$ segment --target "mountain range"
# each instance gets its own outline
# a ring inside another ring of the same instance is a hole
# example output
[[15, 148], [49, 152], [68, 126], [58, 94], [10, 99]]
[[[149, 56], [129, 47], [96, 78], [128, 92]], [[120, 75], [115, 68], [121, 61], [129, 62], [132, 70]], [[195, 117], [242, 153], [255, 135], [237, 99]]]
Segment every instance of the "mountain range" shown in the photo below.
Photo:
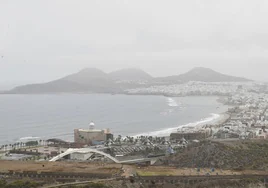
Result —
[[251, 81], [251, 80], [244, 78], [238, 77], [222, 74], [211, 69], [202, 67], [197, 67], [183, 74], [165, 77], [160, 79], [163, 79], [161, 80], [174, 81], [178, 81], [185, 82], [192, 81], [211, 82], [244, 82]]
[[184, 83], [190, 81], [215, 82], [247, 82], [252, 80], [244, 78], [232, 76], [227, 75], [219, 73], [209, 68], [197, 67], [183, 74], [165, 77], [159, 77], [155, 78], [150, 75], [142, 70], [138, 69], [126, 69], [115, 71], [110, 73], [106, 73], [98, 69], [94, 68], [87, 68], [82, 70], [78, 72], [64, 77], [60, 79], [45, 83], [35, 84], [31, 84], [17, 87], [4, 93], [26, 93], [24, 94], [33, 93], [49, 93], [72, 92], [107, 93], [120, 93], [129, 88], [141, 87], [145, 87], [157, 84], [165, 84]]

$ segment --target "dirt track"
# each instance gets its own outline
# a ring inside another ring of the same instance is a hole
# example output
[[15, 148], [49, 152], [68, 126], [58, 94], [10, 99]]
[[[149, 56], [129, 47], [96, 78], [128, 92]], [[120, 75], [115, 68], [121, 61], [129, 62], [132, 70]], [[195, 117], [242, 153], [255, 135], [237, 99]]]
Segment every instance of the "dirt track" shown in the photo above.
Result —
[[137, 173], [142, 176], [197, 176], [201, 175], [200, 176], [204, 175], [204, 176], [208, 174], [212, 176], [215, 175], [225, 176], [226, 175], [245, 175], [243, 174], [252, 175], [268, 175], [268, 172], [264, 171], [252, 170], [248, 170], [238, 171], [228, 170], [214, 169], [214, 172], [210, 171], [213, 169], [203, 168], [201, 168], [198, 172], [196, 168], [177, 168], [173, 167], [155, 166], [149, 166], [151, 167], [137, 169]]
[[121, 165], [113, 164], [105, 164], [104, 166], [100, 164], [78, 163], [80, 162], [33, 162], [13, 161], [1, 161], [0, 159], [0, 172], [7, 172], [11, 171], [18, 172], [28, 171], [47, 172], [77, 172], [84, 173], [88, 172], [93, 173], [93, 172], [100, 173], [112, 173], [120, 171]]
[[[43, 172], [52, 172], [85, 173], [112, 173], [112, 174], [120, 172], [122, 165], [116, 164], [105, 164], [104, 166], [101, 164], [91, 164], [83, 162], [34, 162], [12, 161], [0, 161], [0, 172], [7, 172], [11, 171], [18, 172], [28, 171]], [[160, 176], [164, 175], [171, 176], [186, 176], [205, 175], [208, 173], [211, 175], [238, 175], [249, 174], [261, 175], [268, 174], [266, 171], [248, 170], [240, 171], [236, 171], [215, 169], [214, 172], [211, 172], [211, 169], [202, 169], [198, 172], [196, 168], [179, 168], [160, 166], [138, 167], [129, 165], [125, 165], [124, 167], [126, 171], [125, 173], [136, 172], [142, 176]]]

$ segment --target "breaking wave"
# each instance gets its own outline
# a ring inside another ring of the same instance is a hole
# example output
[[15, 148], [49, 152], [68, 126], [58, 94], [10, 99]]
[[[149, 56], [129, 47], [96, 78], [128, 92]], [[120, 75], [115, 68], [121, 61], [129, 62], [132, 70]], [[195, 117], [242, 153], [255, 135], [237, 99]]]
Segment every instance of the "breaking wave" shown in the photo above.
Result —
[[210, 117], [199, 120], [201, 121], [192, 122], [194, 123], [189, 123], [184, 125], [180, 125], [176, 127], [164, 129], [157, 131], [149, 132], [136, 135], [133, 137], [137, 137], [142, 135], [145, 136], [168, 136], [173, 132], [177, 132], [178, 128], [187, 127], [195, 127], [204, 125], [210, 123], [212, 124], [219, 120], [221, 116], [218, 114], [214, 114], [212, 113]]
[[173, 107], [177, 107], [178, 106], [177, 102], [173, 99], [171, 98], [167, 98], [168, 106]]
[[36, 141], [40, 140], [40, 137], [23, 137], [18, 140], [20, 142]]

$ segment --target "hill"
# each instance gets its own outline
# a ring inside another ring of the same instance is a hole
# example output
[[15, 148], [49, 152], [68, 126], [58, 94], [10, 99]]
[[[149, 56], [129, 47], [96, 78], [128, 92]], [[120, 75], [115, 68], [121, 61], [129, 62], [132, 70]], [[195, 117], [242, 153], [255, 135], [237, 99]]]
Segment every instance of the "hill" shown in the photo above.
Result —
[[251, 81], [251, 80], [244, 78], [226, 75], [220, 73], [208, 68], [198, 67], [191, 70], [186, 73], [179, 75], [172, 76], [160, 78], [164, 81], [175, 82], [184, 82], [193, 81], [212, 82], [244, 82]]
[[59, 80], [69, 81], [86, 87], [90, 87], [89, 89], [92, 87], [97, 88], [97, 87], [101, 88], [105, 88], [114, 87], [115, 83], [109, 79], [108, 74], [98, 69], [94, 68], [87, 68], [82, 70], [77, 73], [70, 75], [67, 76]]
[[132, 81], [147, 80], [151, 80], [153, 77], [147, 73], [140, 69], [133, 68], [131, 69], [124, 69], [116, 71], [109, 73], [110, 78], [112, 78], [114, 80], [125, 80]]
[[74, 92], [96, 92], [105, 93], [116, 92], [121, 91], [113, 81], [109, 79], [108, 75], [102, 71], [98, 69], [92, 68], [88, 68], [82, 70], [77, 73], [70, 75], [67, 76], [57, 80], [46, 83], [36, 84], [31, 84], [17, 87], [10, 91], [10, 93], [43, 93]]
[[[10, 91], [6, 92], [7, 93], [48, 93], [71, 92], [82, 92], [105, 93], [119, 93], [126, 88], [130, 88], [137, 87], [138, 85], [137, 81], [146, 81], [152, 79], [150, 75], [143, 71], [139, 69], [125, 69], [113, 72], [108, 74], [98, 69], [94, 68], [86, 68], [76, 73], [69, 75], [57, 80], [45, 83], [24, 85], [15, 88]], [[128, 83], [123, 84], [121, 83], [117, 83], [117, 81], [133, 81]]]
[[189, 168], [193, 167], [206, 168], [211, 168], [211, 167], [223, 169], [243, 170], [247, 169], [254, 170], [267, 170], [268, 168], [267, 162], [268, 162], [267, 156], [268, 152], [268, 145], [265, 141], [261, 140], [253, 141], [245, 141], [241, 142], [240, 140], [236, 142], [225, 143], [206, 141], [206, 140], [188, 147], [187, 149], [183, 149], [173, 156], [168, 157], [166, 162], [170, 165], [175, 166], [182, 168], [186, 167]]
[[57, 80], [45, 83], [35, 84], [31, 84], [17, 87], [5, 93], [48, 93], [71, 92], [81, 92], [104, 93], [120, 93], [127, 89], [142, 87], [149, 87], [156, 84], [171, 84], [192, 81], [215, 82], [245, 82], [250, 80], [243, 78], [226, 75], [222, 74], [210, 69], [206, 68], [199, 67], [195, 68], [184, 74], [173, 76], [158, 78], [154, 78], [147, 73], [139, 69], [125, 69], [113, 72], [108, 74], [98, 69], [94, 68], [87, 68], [80, 71], [76, 73], [69, 75]]

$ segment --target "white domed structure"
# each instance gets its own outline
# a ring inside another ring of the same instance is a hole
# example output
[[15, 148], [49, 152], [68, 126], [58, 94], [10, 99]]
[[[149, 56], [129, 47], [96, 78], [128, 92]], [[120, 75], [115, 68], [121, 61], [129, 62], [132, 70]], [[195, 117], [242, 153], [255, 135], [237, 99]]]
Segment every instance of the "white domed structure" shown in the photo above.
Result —
[[95, 123], [93, 122], [92, 121], [89, 125], [89, 129], [93, 129], [91, 130], [95, 129]]

